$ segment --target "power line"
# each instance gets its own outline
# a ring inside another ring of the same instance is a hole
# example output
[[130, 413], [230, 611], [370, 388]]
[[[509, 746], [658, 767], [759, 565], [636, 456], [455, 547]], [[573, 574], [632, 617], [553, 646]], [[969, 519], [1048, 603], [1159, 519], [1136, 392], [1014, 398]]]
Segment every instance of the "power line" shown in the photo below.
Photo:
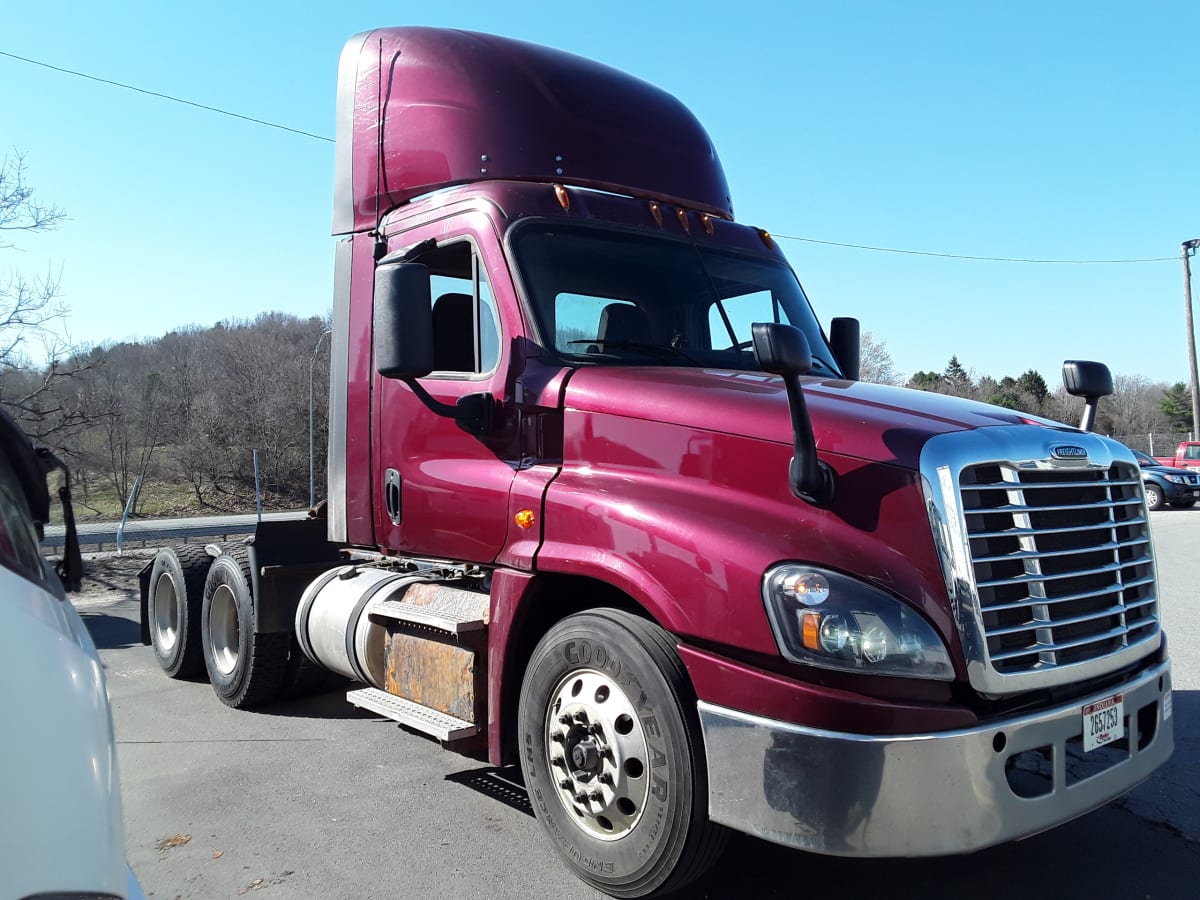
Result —
[[1123, 264], [1174, 261], [1176, 257], [1121, 259], [1051, 259], [980, 256], [874, 246], [823, 240], [775, 233], [771, 232], [774, 237], [784, 239], [824, 245], [871, 251], [977, 261], [1044, 264], [1073, 264], [1077, 265], [1100, 264]]
[[233, 112], [155, 91], [145, 89], [124, 83], [60, 67], [0, 50], [0, 55], [33, 65], [92, 81], [117, 87], [219, 114], [315, 139], [332, 143], [333, 139], [269, 121]]
[[[1050, 259], [1005, 257], [970, 255], [875, 246], [824, 240], [771, 232], [778, 238], [788, 240], [867, 251], [963, 260], [1035, 264], [1058, 264], [1081, 265], [1104, 264], [1131, 264], [1170, 261], [1175, 261], [1175, 256], [1167, 257], [1123, 259]], [[333, 143], [331, 138], [261, 119], [116, 81], [61, 67], [1, 50], [0, 55], [29, 64], [92, 81], [113, 86], [211, 112], [318, 140]]]

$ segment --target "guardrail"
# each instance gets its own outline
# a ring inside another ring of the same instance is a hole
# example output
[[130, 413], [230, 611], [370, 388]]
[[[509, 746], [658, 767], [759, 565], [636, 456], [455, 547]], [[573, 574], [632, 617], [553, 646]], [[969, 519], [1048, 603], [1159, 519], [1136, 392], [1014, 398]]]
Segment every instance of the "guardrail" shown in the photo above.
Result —
[[[225, 540], [254, 533], [258, 520], [256, 514], [243, 514], [182, 519], [132, 520], [124, 523], [123, 542], [125, 546], [135, 543], [185, 541], [191, 538], [211, 538]], [[81, 549], [103, 550], [106, 545], [117, 548], [121, 522], [85, 522], [76, 524]], [[65, 541], [65, 528], [61, 525], [46, 526], [42, 548], [49, 549], [61, 547]], [[297, 510], [263, 514], [263, 520], [285, 520], [303, 518], [307, 515], [307, 510]]]

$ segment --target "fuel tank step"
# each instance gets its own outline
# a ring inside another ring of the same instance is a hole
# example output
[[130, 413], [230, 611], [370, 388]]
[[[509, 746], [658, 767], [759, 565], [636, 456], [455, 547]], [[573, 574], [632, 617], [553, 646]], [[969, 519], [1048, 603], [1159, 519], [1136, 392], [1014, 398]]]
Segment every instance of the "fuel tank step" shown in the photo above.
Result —
[[349, 702], [358, 707], [368, 710], [445, 742], [457, 741], [477, 735], [482, 731], [480, 726], [375, 688], [364, 688], [350, 691], [346, 695]]
[[477, 608], [472, 608], [476, 604], [463, 602], [462, 598], [474, 599], [470, 594], [460, 591], [431, 594], [428, 586], [422, 585], [410, 590], [409, 594], [425, 593], [433, 601], [426, 605], [416, 605], [408, 594], [404, 600], [387, 599], [373, 604], [368, 611], [369, 615], [422, 625], [457, 635], [486, 629], [486, 597], [479, 597]]

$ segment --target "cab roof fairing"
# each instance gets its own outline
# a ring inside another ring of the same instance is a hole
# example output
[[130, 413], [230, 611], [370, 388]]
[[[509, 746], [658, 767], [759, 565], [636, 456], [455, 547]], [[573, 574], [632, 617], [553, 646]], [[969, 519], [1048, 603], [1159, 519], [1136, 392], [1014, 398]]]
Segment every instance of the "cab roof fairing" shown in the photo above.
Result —
[[357, 35], [345, 44], [339, 65], [333, 234], [370, 231], [385, 212], [419, 195], [456, 184], [497, 179], [529, 180], [590, 187], [677, 204], [732, 220], [733, 215], [727, 180], [711, 140], [695, 116], [671, 94], [616, 69], [550, 48], [486, 34], [421, 27], [383, 28]]

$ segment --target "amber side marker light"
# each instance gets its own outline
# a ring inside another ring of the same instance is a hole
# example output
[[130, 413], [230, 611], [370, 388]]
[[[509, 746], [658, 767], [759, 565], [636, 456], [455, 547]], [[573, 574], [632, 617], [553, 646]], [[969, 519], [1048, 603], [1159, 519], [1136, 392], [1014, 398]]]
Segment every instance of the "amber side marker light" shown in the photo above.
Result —
[[565, 187], [561, 185], [557, 184], [554, 187], [556, 197], [561, 207], [565, 210], [569, 210], [570, 206], [570, 197]]
[[515, 514], [514, 521], [517, 526], [523, 529], [529, 529], [536, 523], [536, 517], [533, 511], [528, 509], [523, 509]]
[[758, 229], [758, 232], [761, 239], [766, 247], [773, 250], [775, 245], [772, 237], [765, 229]]
[[819, 640], [820, 621], [821, 617], [820, 612], [801, 612], [802, 628], [802, 640], [803, 644], [807, 649], [814, 650], [820, 649]]

